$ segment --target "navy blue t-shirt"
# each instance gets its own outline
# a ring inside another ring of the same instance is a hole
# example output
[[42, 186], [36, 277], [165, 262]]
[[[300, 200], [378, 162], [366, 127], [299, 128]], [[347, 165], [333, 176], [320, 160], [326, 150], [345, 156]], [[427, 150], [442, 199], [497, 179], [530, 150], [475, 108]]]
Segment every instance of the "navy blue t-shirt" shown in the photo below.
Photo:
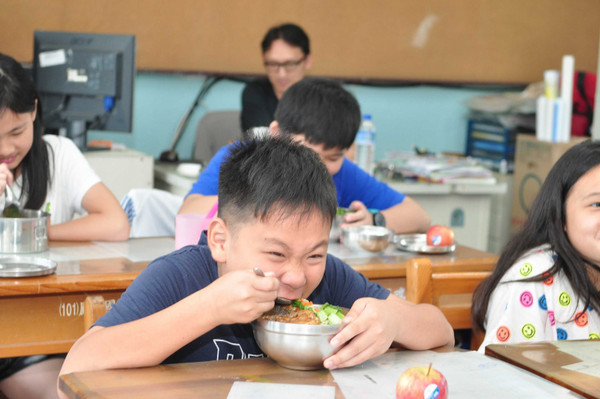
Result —
[[[333, 181], [335, 185], [336, 189], [338, 205], [341, 207], [347, 207], [355, 200], [361, 201], [368, 208], [383, 210], [390, 208], [404, 201], [405, 195], [398, 192], [373, 177], [364, 171], [355, 164], [347, 159], [344, 159], [342, 166], [338, 172], [333, 176]], [[188, 194], [214, 195], [218, 195], [218, 183], [220, 167], [230, 152], [231, 144], [220, 149], [210, 161]]]
[[[109, 312], [98, 320], [95, 325], [106, 327], [121, 324], [148, 316], [172, 305], [210, 284], [218, 278], [217, 264], [212, 258], [206, 242], [206, 236], [203, 234], [198, 245], [185, 247], [155, 260], [137, 277]], [[174, 363], [219, 360], [240, 359], [264, 356], [253, 336], [251, 324], [235, 324], [233, 325], [221, 325], [199, 337], [167, 358], [163, 363]], [[330, 303], [348, 308], [360, 297], [388, 298], [389, 291], [378, 284], [368, 281], [365, 277], [337, 258], [328, 254], [323, 280], [308, 298], [315, 303]], [[202, 317], [202, 309], [198, 309], [198, 317]]]

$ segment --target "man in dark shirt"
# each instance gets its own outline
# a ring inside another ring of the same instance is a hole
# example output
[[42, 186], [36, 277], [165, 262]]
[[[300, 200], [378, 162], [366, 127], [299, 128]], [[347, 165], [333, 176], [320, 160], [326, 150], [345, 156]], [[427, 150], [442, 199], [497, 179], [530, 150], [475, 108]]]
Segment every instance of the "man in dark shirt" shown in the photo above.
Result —
[[303, 78], [306, 70], [312, 66], [312, 58], [310, 51], [309, 39], [305, 32], [298, 26], [294, 24], [284, 24], [270, 29], [265, 36], [261, 44], [265, 69], [268, 77], [254, 80], [246, 85], [242, 95], [241, 127], [243, 131], [255, 127], [268, 126], [274, 119], [274, 113], [279, 100], [287, 88]]

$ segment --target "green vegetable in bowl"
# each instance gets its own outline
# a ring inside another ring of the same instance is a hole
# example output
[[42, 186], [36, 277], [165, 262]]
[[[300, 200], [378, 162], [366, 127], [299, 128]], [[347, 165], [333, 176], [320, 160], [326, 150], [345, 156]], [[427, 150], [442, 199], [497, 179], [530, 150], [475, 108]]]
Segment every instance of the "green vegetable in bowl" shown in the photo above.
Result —
[[3, 210], [2, 216], [6, 218], [19, 218], [20, 214], [19, 209], [16, 205], [12, 204], [11, 204]]
[[313, 312], [317, 316], [320, 321], [322, 325], [334, 325], [341, 324], [342, 320], [345, 316], [340, 307], [327, 303], [323, 304], [320, 308], [315, 308], [312, 303], [312, 302], [305, 299], [301, 299], [292, 301], [291, 305], [300, 309], [309, 310]]
[[335, 306], [327, 303], [325, 303], [320, 309], [317, 313], [317, 317], [320, 319], [322, 324], [327, 325], [334, 325], [341, 324], [342, 320], [345, 316], [341, 310], [339, 306]]
[[338, 207], [336, 213], [337, 216], [344, 215], [355, 212], [355, 210], [347, 209], [349, 208]]

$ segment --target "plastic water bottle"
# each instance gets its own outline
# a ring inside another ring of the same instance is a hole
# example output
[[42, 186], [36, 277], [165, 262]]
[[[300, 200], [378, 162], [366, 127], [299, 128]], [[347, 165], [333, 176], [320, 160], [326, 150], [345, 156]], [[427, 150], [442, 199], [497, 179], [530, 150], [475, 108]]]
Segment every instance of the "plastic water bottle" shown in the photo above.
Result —
[[355, 163], [362, 169], [372, 175], [374, 167], [375, 139], [376, 130], [370, 114], [364, 114], [363, 118], [355, 140]]

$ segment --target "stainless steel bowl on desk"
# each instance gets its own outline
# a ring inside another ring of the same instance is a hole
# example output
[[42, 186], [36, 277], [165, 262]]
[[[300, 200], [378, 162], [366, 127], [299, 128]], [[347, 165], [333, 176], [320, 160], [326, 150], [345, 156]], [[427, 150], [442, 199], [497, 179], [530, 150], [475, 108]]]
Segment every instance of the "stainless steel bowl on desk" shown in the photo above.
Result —
[[341, 244], [352, 249], [362, 249], [371, 252], [380, 252], [386, 249], [394, 239], [394, 232], [387, 228], [380, 226], [361, 225], [357, 226], [349, 226], [341, 229]]
[[[337, 351], [329, 342], [341, 327], [341, 324], [335, 325], [320, 325], [298, 324], [281, 322], [259, 318], [252, 323], [255, 338], [262, 351], [279, 364], [284, 367], [297, 370], [313, 370], [323, 368], [323, 360]], [[348, 309], [342, 308], [342, 312], [346, 314]], [[321, 305], [313, 305], [317, 308]]]
[[340, 242], [341, 236], [341, 225], [345, 223], [345, 219], [346, 215], [350, 213], [354, 213], [355, 211], [348, 208], [338, 207], [336, 215], [332, 222], [332, 227], [330, 231], [330, 235], [329, 240], [335, 242]]
[[330, 235], [329, 240], [335, 242], [339, 242], [340, 240], [341, 230], [340, 226], [344, 223], [344, 219], [345, 215], [341, 214], [343, 215], [336, 215], [332, 222], [332, 226], [330, 231]]
[[37, 210], [21, 209], [19, 217], [13, 218], [0, 217], [0, 253], [9, 254], [15, 254], [32, 253], [46, 251], [48, 248], [47, 225], [50, 215], [49, 213]]

